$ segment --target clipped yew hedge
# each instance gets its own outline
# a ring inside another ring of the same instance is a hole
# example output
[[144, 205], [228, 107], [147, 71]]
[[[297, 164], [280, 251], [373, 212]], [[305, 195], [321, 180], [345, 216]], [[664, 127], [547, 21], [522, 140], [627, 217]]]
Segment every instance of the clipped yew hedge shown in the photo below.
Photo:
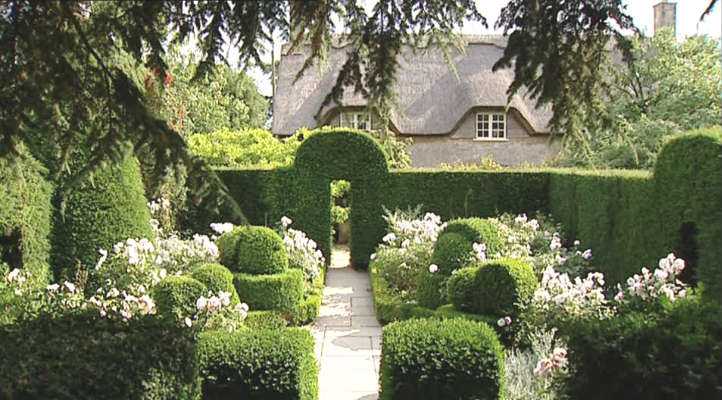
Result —
[[[722, 275], [719, 260], [722, 256], [722, 141], [722, 130], [715, 128], [685, 134], [670, 140], [661, 153], [654, 172], [609, 170], [601, 171], [586, 171], [570, 169], [540, 169], [524, 171], [455, 171], [417, 170], [385, 172], [372, 139], [359, 133], [333, 130], [313, 141], [309, 138], [302, 148], [308, 146], [294, 168], [274, 170], [221, 170], [220, 175], [253, 223], [271, 225], [285, 215], [295, 220], [294, 228], [306, 231], [327, 255], [330, 244], [330, 196], [328, 184], [332, 179], [349, 179], [352, 183], [352, 240], [354, 263], [363, 266], [385, 230], [381, 207], [389, 209], [422, 206], [422, 211], [436, 213], [446, 220], [473, 216], [487, 217], [505, 213], [551, 213], [565, 228], [569, 236], [579, 239], [593, 249], [596, 263], [604, 272], [610, 284], [618, 282], [671, 251], [690, 261], [691, 280], [698, 276], [710, 289], [705, 292], [722, 302]], [[365, 155], [351, 154], [365, 150], [375, 156]]]
[[144, 192], [139, 163], [135, 157], [127, 156], [119, 164], [102, 167], [68, 190], [65, 196], [63, 210], [58, 213], [54, 226], [53, 261], [56, 271], [64, 275], [73, 276], [78, 263], [87, 267], [93, 267], [99, 259], [98, 249], [110, 250], [113, 245], [128, 238], [153, 238], [153, 232], [149, 222], [151, 218]]
[[53, 208], [51, 204], [52, 186], [44, 177], [45, 168], [21, 147], [21, 156], [13, 162], [0, 157], [0, 228], [0, 265], [4, 264], [8, 269], [21, 268], [31, 271], [35, 280], [40, 284], [46, 282], [50, 275], [48, 263], [50, 254], [50, 235]]

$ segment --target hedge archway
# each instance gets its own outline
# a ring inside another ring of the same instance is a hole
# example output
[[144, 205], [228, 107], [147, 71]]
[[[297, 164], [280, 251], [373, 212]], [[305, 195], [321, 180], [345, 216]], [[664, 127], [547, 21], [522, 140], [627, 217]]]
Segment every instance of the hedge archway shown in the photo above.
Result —
[[344, 129], [328, 129], [314, 134], [305, 140], [298, 149], [294, 166], [298, 175], [299, 199], [295, 212], [295, 218], [298, 225], [309, 237], [317, 242], [325, 257], [329, 260], [331, 247], [331, 202], [330, 185], [333, 180], [346, 180], [351, 182], [350, 200], [351, 204], [350, 222], [351, 226], [351, 264], [358, 267], [366, 267], [377, 243], [382, 239], [384, 231], [382, 200], [389, 170], [385, 155], [379, 144], [369, 135], [356, 130]]

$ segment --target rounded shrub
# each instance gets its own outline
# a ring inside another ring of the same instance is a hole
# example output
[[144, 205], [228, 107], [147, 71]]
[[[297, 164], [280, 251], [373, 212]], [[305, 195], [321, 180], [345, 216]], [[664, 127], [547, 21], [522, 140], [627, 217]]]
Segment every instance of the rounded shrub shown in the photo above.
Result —
[[504, 241], [500, 233], [497, 225], [493, 222], [487, 219], [473, 217], [471, 218], [463, 218], [450, 221], [440, 235], [447, 233], [456, 233], [462, 236], [472, 243], [481, 243], [486, 244], [487, 254], [493, 254], [499, 252], [504, 244]]
[[461, 269], [448, 280], [448, 297], [452, 304], [459, 310], [473, 313], [500, 316], [517, 316], [519, 311], [519, 305], [528, 302], [531, 298], [537, 286], [537, 280], [532, 267], [524, 261], [513, 259], [499, 259], [474, 267]]
[[419, 305], [432, 309], [436, 309], [438, 307], [447, 303], [446, 288], [448, 277], [439, 273], [438, 271], [435, 273], [424, 271], [419, 275], [416, 293], [416, 299]]
[[171, 276], [161, 281], [153, 290], [153, 297], [155, 300], [158, 314], [164, 317], [179, 320], [186, 317], [189, 317], [196, 313], [196, 302], [199, 297], [207, 295], [208, 288], [201, 282], [189, 276]]
[[274, 274], [258, 275], [239, 273], [234, 274], [234, 282], [238, 295], [244, 302], [248, 304], [251, 310], [272, 310], [279, 311], [287, 315], [294, 313], [298, 310], [303, 300], [305, 284], [305, 279], [302, 271], [294, 269], [290, 269], [280, 273]]
[[455, 318], [446, 320], [430, 319], [416, 319], [388, 324], [383, 331], [383, 344], [380, 373], [381, 387], [380, 400], [426, 400], [459, 399], [498, 400], [502, 391], [504, 371], [504, 351], [493, 329], [484, 323]]
[[216, 294], [220, 292], [226, 292], [231, 293], [231, 304], [233, 305], [239, 303], [239, 297], [233, 283], [233, 274], [227, 268], [222, 265], [213, 263], [207, 263], [196, 266], [192, 271], [191, 277], [204, 284], [208, 290]]
[[54, 237], [54, 264], [58, 271], [66, 275], [71, 275], [78, 264], [89, 266], [95, 265], [99, 258], [98, 249], [110, 250], [113, 245], [128, 238], [153, 238], [153, 232], [149, 222], [151, 218], [144, 192], [138, 160], [134, 157], [128, 156], [118, 164], [101, 167], [90, 176], [73, 187], [64, 195], [64, 212], [56, 217]]
[[282, 239], [279, 234], [270, 228], [257, 226], [243, 226], [223, 235], [219, 243], [221, 262], [233, 272], [252, 274], [273, 274], [282, 272], [288, 268], [288, 254]]
[[30, 271], [34, 280], [39, 284], [47, 281], [49, 277], [50, 234], [53, 208], [51, 203], [52, 187], [44, 178], [45, 169], [20, 146], [20, 155], [17, 160], [11, 161], [0, 157], [0, 226], [0, 265], [4, 264], [7, 269], [21, 268]]
[[454, 271], [470, 264], [475, 260], [473, 252], [473, 242], [469, 240], [465, 237], [458, 233], [443, 233], [438, 239], [434, 247], [432, 258], [432, 264], [436, 264], [439, 269], [438, 273], [442, 275], [449, 276]]

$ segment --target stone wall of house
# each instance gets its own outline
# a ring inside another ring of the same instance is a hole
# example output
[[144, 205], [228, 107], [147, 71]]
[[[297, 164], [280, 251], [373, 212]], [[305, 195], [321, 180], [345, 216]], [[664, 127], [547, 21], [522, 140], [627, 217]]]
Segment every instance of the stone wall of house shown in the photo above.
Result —
[[507, 113], [507, 139], [491, 141], [476, 139], [476, 111], [471, 111], [462, 121], [450, 135], [433, 135], [426, 136], [418, 135], [412, 136], [413, 143], [410, 149], [413, 167], [434, 167], [442, 164], [477, 163], [483, 158], [491, 158], [498, 163], [507, 166], [514, 166], [526, 164], [538, 165], [554, 157], [559, 152], [560, 144], [558, 140], [552, 140], [546, 135], [529, 135], [518, 114], [513, 111]]

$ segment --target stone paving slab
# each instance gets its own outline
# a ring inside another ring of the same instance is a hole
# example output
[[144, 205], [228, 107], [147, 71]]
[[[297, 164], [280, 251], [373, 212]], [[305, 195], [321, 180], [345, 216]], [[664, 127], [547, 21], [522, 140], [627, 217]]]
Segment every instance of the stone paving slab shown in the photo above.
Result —
[[369, 277], [365, 271], [356, 271], [349, 267], [349, 257], [348, 250], [344, 248], [335, 248], [332, 254], [330, 267], [326, 276], [326, 285], [319, 317], [311, 328], [316, 344], [316, 354], [320, 367], [319, 381], [320, 387], [320, 400], [376, 400], [378, 396], [378, 379], [379, 359], [381, 348], [381, 328], [375, 316]]

